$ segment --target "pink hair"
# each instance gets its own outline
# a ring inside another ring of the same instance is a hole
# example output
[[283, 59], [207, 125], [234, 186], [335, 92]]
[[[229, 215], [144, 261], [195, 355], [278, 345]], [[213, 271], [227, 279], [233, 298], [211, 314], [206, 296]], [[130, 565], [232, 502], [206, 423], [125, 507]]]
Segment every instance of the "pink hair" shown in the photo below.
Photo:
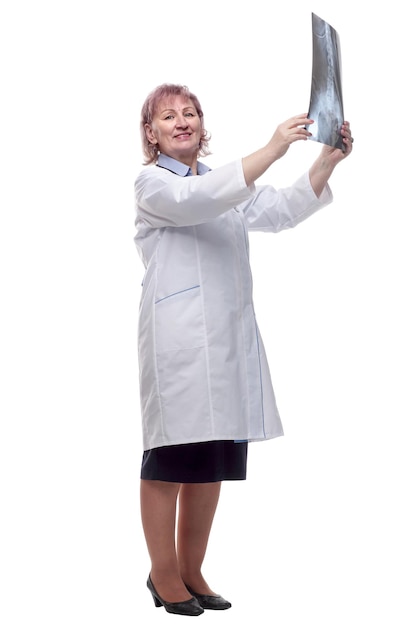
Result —
[[143, 152], [145, 157], [144, 165], [148, 165], [156, 162], [158, 157], [159, 151], [158, 145], [151, 144], [146, 136], [145, 127], [146, 124], [151, 124], [158, 107], [158, 105], [161, 100], [175, 96], [181, 96], [186, 99], [190, 99], [194, 106], [201, 121], [202, 132], [198, 156], [206, 156], [210, 154], [208, 143], [210, 138], [209, 134], [204, 127], [204, 115], [199, 101], [196, 95], [189, 91], [188, 87], [184, 85], [164, 83], [154, 89], [147, 97], [142, 107], [140, 128]]

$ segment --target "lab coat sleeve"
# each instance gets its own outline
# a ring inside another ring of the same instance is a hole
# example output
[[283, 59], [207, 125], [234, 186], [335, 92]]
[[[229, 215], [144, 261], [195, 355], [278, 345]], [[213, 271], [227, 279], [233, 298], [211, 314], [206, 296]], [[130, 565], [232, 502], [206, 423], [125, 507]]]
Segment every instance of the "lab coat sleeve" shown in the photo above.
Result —
[[182, 177], [162, 168], [156, 166], [144, 169], [136, 180], [135, 187], [137, 220], [152, 228], [189, 226], [207, 222], [215, 218], [251, 197], [255, 192], [254, 185], [248, 187], [245, 181], [241, 159], [210, 171], [202, 176], [192, 176]]
[[293, 227], [320, 209], [333, 201], [333, 196], [329, 186], [326, 186], [318, 199], [311, 185], [308, 173], [304, 173], [292, 186], [281, 189], [276, 189], [271, 186], [257, 186], [255, 195], [238, 207], [244, 214], [249, 230], [276, 232]]

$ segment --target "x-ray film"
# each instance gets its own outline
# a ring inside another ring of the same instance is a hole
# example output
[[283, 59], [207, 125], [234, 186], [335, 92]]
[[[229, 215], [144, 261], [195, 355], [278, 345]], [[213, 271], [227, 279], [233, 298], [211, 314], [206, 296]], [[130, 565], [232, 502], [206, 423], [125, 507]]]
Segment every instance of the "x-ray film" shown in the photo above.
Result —
[[308, 130], [312, 133], [310, 139], [330, 146], [345, 149], [340, 132], [344, 117], [341, 78], [341, 57], [339, 37], [335, 29], [312, 12], [312, 35], [313, 53], [311, 91], [310, 102], [308, 117], [314, 120], [314, 124], [308, 126]]

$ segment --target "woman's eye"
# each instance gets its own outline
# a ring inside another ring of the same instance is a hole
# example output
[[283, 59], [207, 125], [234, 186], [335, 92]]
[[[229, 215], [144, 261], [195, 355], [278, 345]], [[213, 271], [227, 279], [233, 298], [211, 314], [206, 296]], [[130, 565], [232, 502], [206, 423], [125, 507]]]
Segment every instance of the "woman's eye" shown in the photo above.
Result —
[[188, 112], [184, 115], [187, 117], [194, 117], [194, 113], [192, 112]]

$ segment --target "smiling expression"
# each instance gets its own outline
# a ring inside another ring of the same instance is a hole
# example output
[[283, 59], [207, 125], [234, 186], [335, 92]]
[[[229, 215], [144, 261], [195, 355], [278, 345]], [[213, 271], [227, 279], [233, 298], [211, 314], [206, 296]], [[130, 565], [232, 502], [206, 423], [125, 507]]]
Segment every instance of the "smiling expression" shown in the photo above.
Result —
[[192, 167], [196, 165], [197, 157], [199, 151], [202, 128], [200, 118], [191, 100], [180, 96], [175, 96], [161, 101], [151, 124], [146, 124], [145, 129], [148, 140], [153, 144], [158, 144], [160, 152]]

